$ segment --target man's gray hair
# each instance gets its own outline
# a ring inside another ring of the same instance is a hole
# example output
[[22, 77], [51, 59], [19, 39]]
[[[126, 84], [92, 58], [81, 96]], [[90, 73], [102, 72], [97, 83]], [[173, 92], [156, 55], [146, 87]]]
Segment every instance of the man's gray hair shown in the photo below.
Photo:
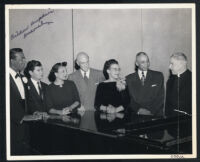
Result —
[[173, 53], [171, 56], [171, 58], [175, 58], [174, 59], [187, 62], [187, 57], [184, 53], [180, 52], [175, 52], [177, 53]]

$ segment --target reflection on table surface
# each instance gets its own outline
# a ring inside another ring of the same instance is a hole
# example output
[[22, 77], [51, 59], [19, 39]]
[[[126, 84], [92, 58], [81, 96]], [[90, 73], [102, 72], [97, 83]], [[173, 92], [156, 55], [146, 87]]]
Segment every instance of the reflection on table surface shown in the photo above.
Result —
[[139, 143], [140, 145], [144, 145], [154, 147], [158, 147], [159, 149], [166, 150], [170, 149], [174, 151], [174, 153], [178, 153], [185, 152], [180, 149], [180, 145], [187, 143], [189, 143], [189, 151], [186, 153], [191, 153], [192, 130], [191, 117], [186, 115], [178, 115], [174, 117], [164, 118], [159, 117], [142, 115], [138, 115], [130, 113], [123, 113], [107, 114], [99, 112], [91, 111], [85, 111], [83, 112], [73, 113], [65, 116], [51, 115], [43, 120], [39, 120], [33, 123], [39, 123], [47, 126], [47, 125], [64, 129], [73, 130], [88, 133], [91, 135], [96, 135], [104, 137], [127, 141], [130, 143], [133, 142]]

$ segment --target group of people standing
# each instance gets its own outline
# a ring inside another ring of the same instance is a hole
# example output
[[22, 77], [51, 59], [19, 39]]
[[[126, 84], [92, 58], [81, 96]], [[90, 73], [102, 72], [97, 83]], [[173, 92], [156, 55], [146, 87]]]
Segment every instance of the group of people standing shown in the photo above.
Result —
[[139, 115], [169, 116], [173, 115], [176, 111], [186, 114], [191, 114], [192, 106], [192, 85], [191, 72], [187, 68], [187, 59], [184, 53], [174, 53], [170, 58], [170, 64], [169, 66], [171, 74], [167, 82], [165, 94], [164, 78], [161, 72], [150, 70], [150, 61], [148, 55], [144, 52], [139, 52], [136, 56], [136, 71], [124, 78], [120, 78], [120, 66], [117, 60], [113, 59], [107, 60], [104, 65], [103, 71], [94, 69], [89, 66], [89, 56], [84, 52], [77, 53], [76, 63], [79, 69], [69, 75], [67, 73], [67, 62], [57, 63], [51, 68], [48, 78], [51, 83], [48, 85], [41, 81], [43, 77], [43, 68], [41, 63], [36, 60], [32, 60], [27, 63], [22, 49], [18, 48], [10, 49], [10, 101], [11, 135], [11, 154], [19, 155], [26, 152], [28, 146], [26, 146], [26, 133], [27, 129], [25, 124], [21, 124], [24, 116], [27, 114], [40, 115], [44, 117], [49, 114], [66, 115], [72, 112], [89, 110], [92, 111], [97, 110], [105, 113], [132, 112]]

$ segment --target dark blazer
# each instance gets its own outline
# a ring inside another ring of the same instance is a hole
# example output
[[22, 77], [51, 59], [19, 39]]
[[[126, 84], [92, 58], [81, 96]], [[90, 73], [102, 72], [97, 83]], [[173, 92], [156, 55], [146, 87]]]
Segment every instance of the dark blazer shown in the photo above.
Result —
[[[28, 128], [25, 124], [22, 123], [22, 125], [20, 122], [26, 113], [26, 104], [21, 100], [21, 96], [16, 84], [11, 75], [10, 76], [10, 112], [11, 130], [11, 154], [15, 155], [22, 154], [23, 154], [24, 146], [23, 148], [22, 143], [28, 143], [29, 139], [29, 135]], [[26, 97], [27, 91], [26, 85], [24, 84], [25, 93], [25, 97]]]
[[48, 85], [46, 83], [42, 82], [41, 83], [41, 87], [43, 94], [43, 99], [41, 98], [36, 89], [32, 81], [30, 80], [32, 79], [28, 79], [27, 88], [28, 86], [28, 95], [27, 102], [28, 112], [29, 114], [33, 114], [35, 111], [44, 112], [46, 111], [45, 96], [46, 96], [46, 89]]
[[105, 80], [104, 76], [102, 72], [102, 71], [90, 68], [90, 74], [89, 78], [88, 85], [86, 84], [84, 79], [80, 71], [80, 70], [75, 71], [75, 72], [69, 75], [69, 80], [71, 80], [75, 83], [78, 90], [81, 102], [81, 103], [87, 111], [88, 110], [95, 110], [94, 107], [94, 103], [96, 91], [97, 85], [101, 82]]
[[164, 97], [164, 78], [162, 73], [160, 72], [155, 71], [151, 70], [148, 70], [146, 77], [144, 86], [142, 86], [142, 84], [138, 74], [138, 72], [136, 72], [127, 76], [126, 79], [129, 93], [131, 101], [130, 104], [130, 109], [136, 113], [140, 109], [138, 108], [143, 108], [147, 109], [154, 115], [162, 116], [163, 115]]

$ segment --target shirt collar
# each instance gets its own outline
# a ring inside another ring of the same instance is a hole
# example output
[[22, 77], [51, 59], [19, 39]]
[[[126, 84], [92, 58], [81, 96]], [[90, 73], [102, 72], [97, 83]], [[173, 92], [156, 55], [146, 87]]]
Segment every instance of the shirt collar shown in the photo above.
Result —
[[[142, 70], [138, 69], [138, 74], [141, 79], [142, 76]], [[148, 71], [143, 71], [144, 73], [145, 78], [146, 78], [147, 72]]]
[[41, 83], [39, 82], [41, 81], [37, 81], [31, 78], [31, 80], [36, 88], [38, 86], [38, 82]]
[[[86, 71], [86, 75], [89, 79], [90, 72], [90, 69], [88, 69], [87, 73]], [[85, 73], [81, 68], [80, 71], [83, 77], [84, 77], [84, 73]]]
[[11, 67], [10, 69], [10, 73], [13, 78], [15, 78], [15, 77], [17, 73], [18, 72], [14, 71]]

